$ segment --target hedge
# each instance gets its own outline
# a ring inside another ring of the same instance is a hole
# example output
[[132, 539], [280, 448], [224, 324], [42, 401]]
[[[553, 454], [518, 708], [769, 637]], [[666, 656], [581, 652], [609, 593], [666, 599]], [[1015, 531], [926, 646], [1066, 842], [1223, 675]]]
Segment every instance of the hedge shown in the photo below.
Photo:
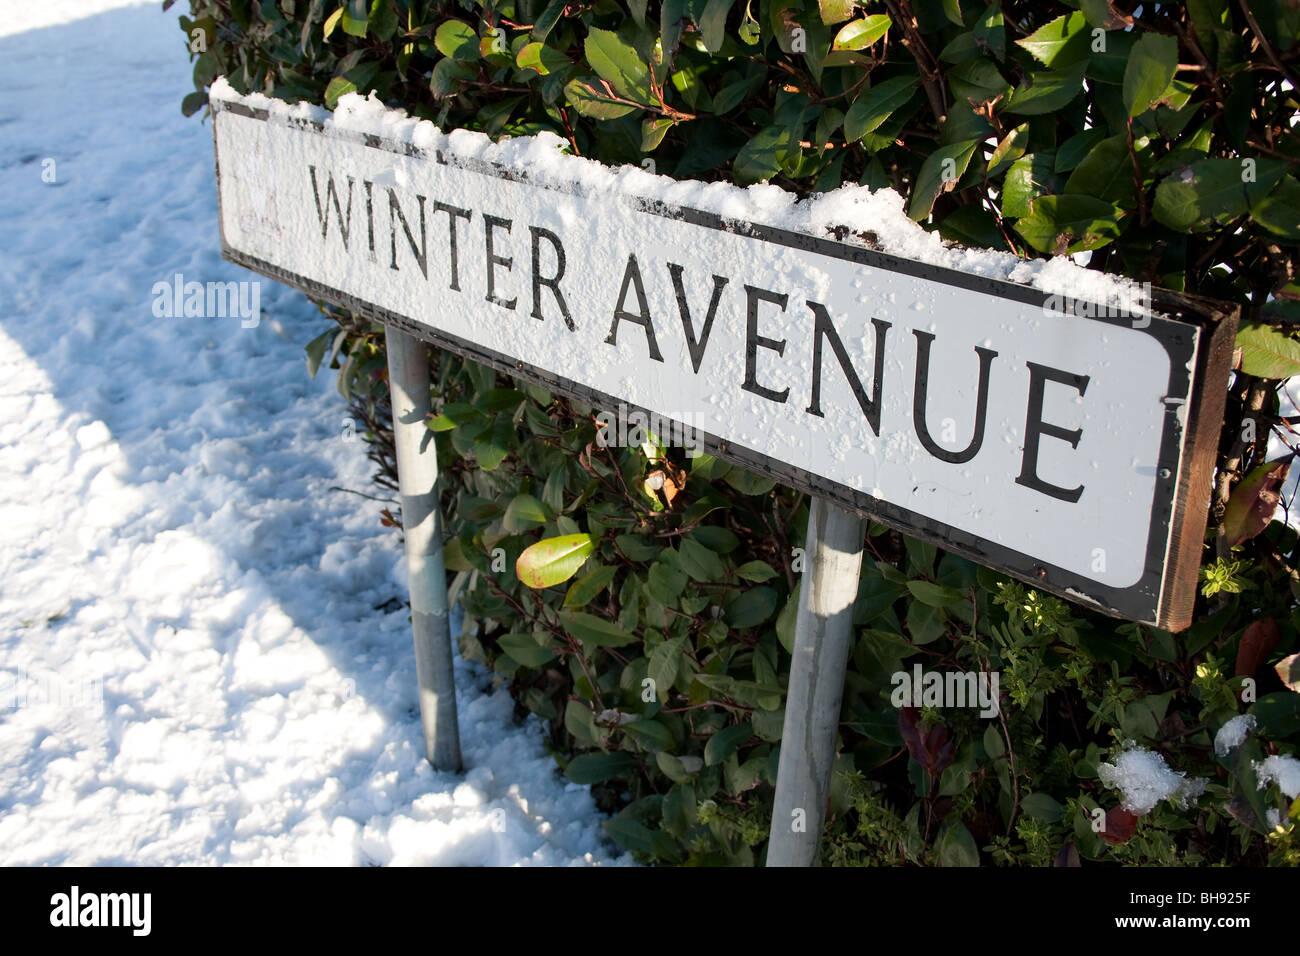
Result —
[[[194, 0], [182, 23], [196, 82], [181, 108], [198, 114], [212, 79], [225, 74], [238, 89], [334, 105], [345, 92], [368, 92], [440, 125], [506, 136], [554, 130], [576, 154], [683, 178], [775, 183], [802, 196], [852, 183], [899, 190], [912, 217], [947, 240], [1029, 256], [1090, 252], [1089, 267], [1242, 305], [1241, 361], [1231, 386], [1195, 625], [1180, 635], [1098, 616], [873, 524], [859, 593], [823, 862], [838, 864], [1300, 863], [1300, 805], [1281, 791], [1276, 770], [1300, 744], [1298, 535], [1269, 517], [1290, 462], [1291, 426], [1278, 401], [1284, 379], [1300, 373], [1299, 319], [1300, 143], [1296, 131], [1300, 6], [1280, 0], [1187, 3], [784, 0], [425, 2], [418, 0]], [[804, 496], [707, 456], [690, 458], [650, 437], [640, 448], [601, 447], [595, 410], [444, 353], [437, 356], [434, 429], [445, 474], [452, 586], [470, 618], [461, 651], [494, 667], [520, 708], [550, 720], [549, 742], [569, 779], [592, 785], [614, 840], [650, 862], [748, 865], [762, 862], [771, 808], [807, 505]], [[382, 482], [393, 478], [382, 329], [330, 308], [335, 323], [308, 346], [310, 370], [328, 363], [366, 427]], [[970, 710], [892, 706], [892, 674], [925, 669], [999, 672], [1003, 713], [989, 720]], [[1140, 807], [1112, 786], [1135, 749], [1206, 785], [1201, 794]], [[520, 582], [515, 563], [529, 545], [567, 535], [590, 535], [592, 553], [572, 578], [536, 588]], [[1215, 749], [1216, 732], [1241, 714], [1254, 726], [1239, 747]], [[1285, 454], [1268, 466], [1270, 435]]]

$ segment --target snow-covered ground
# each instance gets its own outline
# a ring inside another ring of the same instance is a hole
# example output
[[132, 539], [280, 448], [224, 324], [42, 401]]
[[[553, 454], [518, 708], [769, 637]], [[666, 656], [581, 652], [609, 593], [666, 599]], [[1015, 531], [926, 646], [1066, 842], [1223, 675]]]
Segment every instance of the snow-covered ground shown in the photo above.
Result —
[[122, 863], [556, 864], [630, 861], [604, 839], [590, 794], [558, 777], [535, 722], [513, 726], [511, 700], [481, 667], [456, 662], [466, 775], [435, 774], [424, 761], [406, 608], [399, 541], [378, 523], [377, 504], [333, 488], [373, 492], [363, 444], [345, 429], [346, 409], [327, 370], [313, 383], [306, 375], [302, 345], [327, 325], [303, 296], [268, 281], [261, 282], [262, 322], [246, 329], [239, 319], [155, 318], [152, 289], [156, 282], [256, 280], [219, 257], [210, 126], [180, 116], [179, 99], [193, 87], [174, 8], [99, 0], [0, 0], [0, 864]]

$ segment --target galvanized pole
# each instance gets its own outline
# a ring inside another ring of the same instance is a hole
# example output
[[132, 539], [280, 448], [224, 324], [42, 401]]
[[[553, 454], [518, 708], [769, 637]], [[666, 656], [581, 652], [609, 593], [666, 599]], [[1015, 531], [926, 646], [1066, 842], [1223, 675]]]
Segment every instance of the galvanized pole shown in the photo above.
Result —
[[395, 441], [409, 583], [418, 686], [427, 760], [438, 770], [458, 772], [462, 766], [460, 748], [442, 540], [442, 523], [438, 493], [438, 468], [434, 435], [424, 424], [430, 412], [429, 353], [425, 343], [390, 325], [385, 332]]
[[789, 680], [772, 820], [766, 860], [767, 867], [816, 865], [829, 790], [848, 654], [852, 643], [852, 615], [857, 594], [866, 520], [820, 497], [812, 498], [805, 547], [805, 566], [796, 623], [792, 668]]

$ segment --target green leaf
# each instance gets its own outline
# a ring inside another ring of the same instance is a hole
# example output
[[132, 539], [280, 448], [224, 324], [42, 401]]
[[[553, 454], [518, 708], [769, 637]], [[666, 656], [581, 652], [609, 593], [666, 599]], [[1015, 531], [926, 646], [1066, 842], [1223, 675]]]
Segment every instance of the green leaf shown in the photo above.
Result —
[[346, 4], [334, 11], [325, 21], [323, 27], [323, 35], [325, 39], [329, 38], [334, 30], [337, 26], [344, 12]]
[[851, 17], [857, 4], [857, 0], [818, 0], [820, 17], [823, 24], [830, 25], [843, 22]]
[[968, 599], [961, 591], [922, 580], [910, 580], [907, 584], [908, 589], [916, 599], [922, 603], [931, 607], [941, 608], [954, 607], [964, 602]]
[[639, 744], [651, 751], [664, 751], [673, 748], [674, 740], [671, 731], [664, 724], [652, 719], [634, 720], [624, 725], [622, 729], [634, 737]]
[[472, 62], [480, 59], [479, 37], [475, 29], [465, 22], [453, 19], [442, 21], [435, 33], [435, 46], [444, 55], [463, 62]]
[[993, 177], [1000, 173], [1003, 166], [1012, 164], [1024, 154], [1028, 144], [1029, 123], [1026, 122], [1010, 130], [998, 144], [988, 161], [988, 176]]
[[382, 41], [390, 41], [396, 32], [399, 24], [397, 12], [391, 0], [373, 0], [370, 11], [369, 20], [369, 32], [375, 37]]
[[1101, 247], [1117, 238], [1120, 231], [1119, 220], [1123, 213], [1119, 206], [1091, 196], [1077, 195], [1042, 196], [1034, 200], [1030, 214], [1018, 221], [1015, 228], [1036, 250], [1052, 254], [1072, 253]]
[[1281, 180], [1271, 193], [1255, 207], [1252, 214], [1255, 221], [1276, 235], [1292, 240], [1300, 240], [1300, 183], [1290, 175]]
[[725, 608], [725, 617], [728, 624], [733, 627], [742, 629], [755, 627], [769, 619], [776, 609], [777, 595], [773, 589], [765, 586], [757, 586], [749, 589], [730, 601]]
[[978, 48], [988, 50], [999, 60], [1004, 59], [1006, 48], [1006, 33], [1004, 19], [998, 2], [991, 2], [985, 9], [974, 26], [972, 34]]
[[503, 525], [506, 531], [513, 532], [523, 531], [536, 526], [545, 524], [549, 519], [543, 504], [530, 494], [521, 494], [514, 497], [507, 507], [503, 519]]
[[637, 762], [633, 755], [624, 752], [614, 753], [589, 753], [576, 756], [568, 764], [565, 772], [569, 780], [579, 785], [589, 785], [613, 778], [625, 776], [635, 769]]
[[587, 61], [600, 77], [608, 82], [615, 92], [626, 98], [649, 105], [652, 101], [647, 65], [642, 61], [636, 48], [612, 31], [593, 28], [585, 39], [584, 48]]
[[686, 585], [687, 577], [685, 573], [661, 561], [656, 561], [648, 571], [646, 589], [653, 599], [666, 606], [674, 606]]
[[437, 62], [432, 71], [429, 83], [430, 91], [435, 98], [441, 99], [455, 94], [459, 91], [461, 82], [473, 77], [472, 67], [446, 56]]
[[1004, 217], [1014, 219], [1029, 215], [1031, 204], [1040, 196], [1058, 191], [1054, 171], [1056, 153], [1053, 149], [1027, 154], [1013, 163], [1003, 180], [1003, 204], [1002, 213]]
[[1084, 63], [1061, 71], [1049, 70], [1038, 71], [1032, 74], [1032, 85], [1017, 86], [1003, 107], [1007, 112], [1022, 115], [1042, 115], [1058, 111], [1083, 92]]
[[333, 337], [337, 335], [338, 329], [330, 329], [315, 338], [305, 347], [309, 377], [314, 378], [324, 358], [325, 351]]
[[1024, 796], [1021, 801], [1021, 806], [1024, 813], [1033, 818], [1048, 823], [1057, 823], [1063, 818], [1063, 810], [1062, 805], [1049, 795], [1044, 793], [1034, 792]]
[[588, 534], [571, 534], [541, 540], [531, 545], [522, 552], [516, 562], [516, 573], [520, 581], [529, 587], [536, 589], [549, 587], [569, 579], [578, 571], [595, 549], [596, 541]]
[[832, 50], [858, 51], [867, 48], [886, 34], [892, 25], [892, 18], [887, 14], [873, 14], [847, 24], [838, 31], [832, 44]]
[[1057, 69], [1069, 66], [1087, 57], [1090, 51], [1090, 34], [1085, 16], [1077, 11], [1052, 20], [1028, 36], [1015, 42], [1046, 66]]
[[973, 837], [956, 816], [950, 816], [941, 827], [935, 841], [935, 849], [940, 865], [946, 867], [979, 867], [979, 854]]
[[657, 148], [668, 131], [674, 124], [671, 119], [650, 116], [643, 119], [641, 126], [641, 140], [640, 147], [643, 152], [650, 152]]
[[1122, 87], [1124, 104], [1129, 116], [1134, 117], [1144, 112], [1161, 98], [1170, 85], [1177, 67], [1178, 53], [1178, 43], [1175, 37], [1153, 32], [1143, 32], [1138, 38], [1129, 57], [1125, 70]]
[[1091, 196], [1124, 206], [1130, 204], [1136, 193], [1132, 160], [1129, 153], [1126, 135], [1121, 134], [1102, 141], [1079, 163], [1065, 184], [1065, 192]]
[[549, 34], [564, 12], [570, 0], [551, 0], [533, 25], [532, 36], [534, 40], [545, 41]]
[[790, 148], [792, 138], [788, 127], [771, 125], [762, 129], [741, 148], [733, 164], [733, 179], [740, 185], [748, 185], [769, 179], [780, 171]]
[[344, 95], [356, 91], [356, 85], [344, 76], [337, 76], [332, 79], [327, 86], [324, 95], [325, 106], [332, 110], [336, 108], [338, 100]]
[[368, 21], [365, 15], [358, 17], [354, 15], [354, 9], [365, 10], [364, 6], [354, 0], [345, 0], [342, 10], [341, 25], [346, 34], [358, 37], [365, 37], [368, 26]]
[[566, 100], [581, 114], [592, 118], [606, 120], [619, 118], [636, 110], [638, 106], [624, 103], [610, 90], [606, 90], [591, 78], [573, 79], [564, 88]]
[[667, 699], [668, 693], [676, 679], [684, 660], [686, 638], [674, 638], [657, 645], [649, 656], [646, 675], [655, 682], [656, 697], [661, 702]]
[[752, 724], [746, 722], [717, 730], [710, 736], [705, 746], [704, 757], [706, 766], [715, 766], [723, 762], [727, 757], [736, 752], [738, 748], [753, 736]]
[[560, 622], [567, 632], [581, 641], [586, 648], [607, 647], [618, 647], [633, 643], [637, 640], [635, 636], [616, 624], [583, 612], [569, 611], [562, 611], [559, 615]]
[[548, 75], [571, 65], [571, 61], [560, 51], [543, 43], [534, 41], [527, 44], [520, 49], [516, 56], [516, 65], [521, 69], [530, 69], [541, 75]]
[[918, 173], [908, 210], [909, 218], [918, 221], [929, 216], [935, 201], [941, 193], [953, 190], [965, 171], [980, 140], [972, 139], [949, 144], [938, 148], [925, 159]]
[[777, 577], [777, 572], [766, 562], [759, 560], [754, 560], [738, 566], [735, 571], [737, 576], [749, 581], [761, 583]]
[[723, 478], [727, 484], [742, 494], [749, 496], [766, 495], [776, 484], [775, 479], [764, 477], [743, 469], [734, 468], [727, 471]]
[[199, 91], [195, 91], [186, 95], [182, 100], [181, 109], [183, 116], [189, 117], [196, 113], [209, 103], [209, 98], [207, 93]]
[[609, 566], [600, 566], [575, 581], [568, 590], [563, 603], [565, 607], [581, 607], [586, 605], [611, 583], [616, 573], [616, 568]]
[[708, 52], [715, 55], [722, 47], [726, 37], [725, 30], [727, 16], [735, 0], [707, 0], [703, 11], [698, 17], [697, 21], [703, 41]]
[[513, 632], [503, 635], [497, 639], [498, 646], [514, 660], [525, 667], [536, 668], [541, 666], [554, 659], [555, 655], [551, 649], [539, 645], [530, 634]]
[[920, 645], [931, 643], [944, 635], [946, 629], [944, 618], [941, 609], [916, 601], [911, 604], [906, 614], [906, 625], [913, 644]]
[[724, 575], [724, 567], [716, 553], [689, 536], [682, 539], [679, 546], [680, 563], [682, 568], [693, 580], [703, 583], [720, 581]]
[[1253, 204], [1262, 202], [1267, 194], [1281, 179], [1285, 171], [1285, 162], [1267, 159], [1242, 161], [1238, 159], [1211, 158], [1197, 161], [1172, 173], [1158, 185], [1152, 211], [1156, 219], [1173, 230], [1183, 232], [1202, 228], [1211, 223], [1223, 223], [1248, 212]]
[[918, 82], [914, 76], [901, 76], [882, 81], [859, 95], [846, 114], [844, 128], [846, 143], [853, 143], [879, 127], [893, 112], [902, 106], [912, 97]]
[[1005, 754], [1005, 741], [998, 727], [994, 724], [990, 724], [986, 729], [982, 739], [985, 752], [990, 759], [997, 759]]
[[1269, 379], [1284, 379], [1300, 374], [1300, 341], [1264, 325], [1247, 324], [1238, 329], [1235, 345], [1242, 350], [1242, 371], [1260, 378]]

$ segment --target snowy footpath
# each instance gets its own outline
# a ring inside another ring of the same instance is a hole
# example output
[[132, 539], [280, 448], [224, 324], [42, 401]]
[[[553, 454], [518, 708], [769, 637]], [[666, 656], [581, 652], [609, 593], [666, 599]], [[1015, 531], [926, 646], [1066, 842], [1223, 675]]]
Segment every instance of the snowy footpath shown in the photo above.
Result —
[[261, 321], [155, 317], [153, 288], [158, 282], [257, 280], [219, 257], [210, 125], [180, 116], [179, 99], [193, 87], [174, 8], [99, 0], [0, 0], [0, 450], [0, 864], [571, 864], [631, 862], [604, 838], [590, 793], [561, 779], [543, 748], [538, 723], [512, 724], [512, 701], [481, 666], [456, 661], [466, 774], [436, 774], [424, 761], [406, 607], [400, 541], [378, 522], [379, 505], [335, 488], [374, 492], [363, 445], [345, 426], [346, 408], [328, 371], [309, 381], [302, 348], [327, 322], [298, 292], [261, 281]]

